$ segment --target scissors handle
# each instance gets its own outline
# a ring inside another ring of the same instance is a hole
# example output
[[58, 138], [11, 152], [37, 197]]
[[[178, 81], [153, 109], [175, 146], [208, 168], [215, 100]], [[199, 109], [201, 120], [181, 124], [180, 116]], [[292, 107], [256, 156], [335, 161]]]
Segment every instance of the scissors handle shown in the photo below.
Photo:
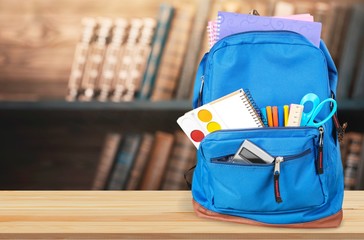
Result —
[[[317, 127], [321, 126], [331, 118], [335, 113], [337, 109], [337, 103], [334, 99], [330, 98], [327, 98], [318, 105], [314, 110], [311, 117], [306, 126], [313, 126]], [[318, 122], [314, 122], [314, 121], [316, 117], [320, 112], [325, 103], [328, 103], [326, 102], [331, 102], [332, 104], [332, 108], [330, 113], [326, 117], [326, 118]]]
[[314, 111], [317, 107], [319, 105], [320, 101], [319, 97], [316, 94], [312, 93], [307, 93], [301, 100], [300, 105], [306, 106], [305, 105], [305, 104], [311, 102], [312, 104], [312, 108], [309, 112], [305, 112], [305, 107], [302, 115], [301, 122], [301, 126], [306, 126], [309, 121], [312, 117]]

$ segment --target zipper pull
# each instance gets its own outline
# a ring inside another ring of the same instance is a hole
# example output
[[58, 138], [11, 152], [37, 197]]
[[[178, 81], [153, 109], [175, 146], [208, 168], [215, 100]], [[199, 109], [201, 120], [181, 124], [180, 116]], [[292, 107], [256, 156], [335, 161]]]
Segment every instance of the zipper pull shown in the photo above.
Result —
[[319, 133], [320, 131], [319, 137], [319, 141], [318, 154], [316, 164], [316, 166], [318, 174], [322, 174], [323, 172], [323, 143], [324, 129], [323, 127], [319, 127]]
[[280, 193], [279, 185], [280, 167], [280, 163], [284, 161], [283, 157], [277, 157], [275, 158], [274, 175], [274, 187], [275, 199], [277, 203], [281, 203], [282, 201], [282, 199]]
[[[337, 114], [334, 114], [333, 117], [333, 122], [336, 128], [337, 133], [338, 135], [338, 139], [339, 143], [342, 143], [348, 123], [346, 122], [341, 125], [338, 118]], [[332, 91], [331, 98], [332, 98], [336, 100], [335, 97], [334, 93]]]
[[336, 114], [333, 115], [333, 121], [338, 135], [338, 139], [341, 144], [343, 141], [343, 140], [347, 126], [348, 126], [348, 123], [346, 122], [341, 125]]

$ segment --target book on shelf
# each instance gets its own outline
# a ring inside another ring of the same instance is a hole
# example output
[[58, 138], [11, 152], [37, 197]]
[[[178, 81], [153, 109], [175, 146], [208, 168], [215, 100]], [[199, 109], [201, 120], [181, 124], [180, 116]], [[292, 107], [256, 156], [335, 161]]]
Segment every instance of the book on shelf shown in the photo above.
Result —
[[358, 51], [359, 51], [359, 55], [360, 55], [357, 63], [356, 78], [354, 84], [352, 96], [352, 99], [358, 99], [363, 100], [364, 98], [364, 54], [364, 39], [362, 39], [361, 44]]
[[363, 94], [363, 89], [359, 89], [360, 86], [356, 86], [356, 82], [361, 82], [358, 78], [361, 74], [358, 72], [362, 71], [364, 61], [362, 60], [362, 56], [364, 52], [364, 30], [364, 4], [359, 4], [353, 5], [350, 19], [346, 36], [345, 43], [339, 68], [339, 85], [338, 89], [337, 94], [338, 99], [347, 99], [352, 97], [354, 90], [356, 96]]
[[159, 65], [161, 57], [163, 53], [165, 44], [169, 33], [171, 21], [172, 21], [174, 13], [174, 8], [171, 4], [164, 3], [160, 5], [155, 33], [151, 48], [151, 52], [147, 61], [146, 66], [145, 73], [141, 82], [141, 88], [137, 98], [142, 99], [149, 99], [150, 95], [151, 95]]
[[66, 98], [67, 101], [75, 101], [78, 97], [80, 92], [81, 84], [84, 73], [86, 61], [88, 57], [90, 50], [90, 46], [94, 39], [96, 26], [96, 19], [92, 18], [83, 18], [82, 21], [83, 30], [82, 31], [82, 36], [80, 42], [76, 44], [75, 52], [71, 69], [71, 71], [68, 83], [68, 92]]
[[344, 161], [345, 162], [344, 171], [344, 183], [345, 189], [349, 190], [353, 190], [356, 189], [357, 181], [358, 177], [358, 169], [361, 164], [360, 161], [361, 154], [363, 150], [362, 151], [363, 139], [363, 133], [353, 132], [349, 132], [351, 133], [347, 136], [348, 138], [348, 150], [346, 158]]
[[158, 190], [160, 189], [163, 178], [173, 144], [174, 140], [173, 134], [161, 131], [157, 131], [155, 134], [155, 137], [151, 153], [149, 157], [147, 165], [141, 181], [140, 190]]
[[142, 137], [142, 138], [138, 152], [134, 160], [134, 162], [128, 178], [125, 190], [135, 190], [139, 189], [140, 183], [148, 162], [148, 158], [151, 152], [154, 140], [154, 135], [150, 133], [144, 133]]
[[109, 190], [119, 190], [124, 189], [132, 166], [135, 158], [137, 154], [141, 140], [141, 135], [137, 133], [128, 133], [124, 135], [123, 140], [122, 140], [117, 152], [116, 155], [114, 166], [112, 170], [107, 188]]
[[174, 96], [177, 86], [185, 54], [188, 49], [188, 42], [191, 30], [195, 9], [190, 5], [185, 4], [184, 6], [176, 7], [173, 19], [171, 25], [171, 29], [167, 39], [157, 74], [154, 87], [152, 92], [151, 99], [153, 101], [171, 100]]
[[144, 74], [147, 61], [150, 55], [151, 45], [155, 31], [156, 24], [156, 20], [152, 18], [143, 18], [143, 26], [141, 31], [140, 38], [134, 49], [134, 52], [129, 70], [128, 78], [126, 79], [125, 86], [126, 90], [123, 96], [122, 101], [130, 101], [134, 100], [136, 93], [140, 91], [141, 81]]
[[107, 47], [100, 77], [99, 85], [100, 93], [98, 97], [98, 100], [103, 102], [108, 100], [113, 90], [115, 78], [116, 78], [116, 68], [118, 63], [118, 59], [122, 56], [123, 51], [126, 37], [128, 33], [129, 23], [128, 19], [120, 18], [116, 18], [112, 32], [112, 37], [110, 42]]
[[164, 177], [161, 189], [164, 190], [188, 190], [188, 187], [184, 178], [184, 175], [187, 170], [188, 169], [195, 165], [196, 157], [196, 150], [194, 146], [187, 137], [182, 131], [176, 131], [174, 134], [174, 139], [175, 139], [174, 143], [168, 163]]
[[85, 70], [82, 80], [81, 84], [82, 88], [82, 93], [79, 100], [86, 101], [91, 101], [95, 96], [98, 90], [97, 88], [100, 75], [101, 75], [101, 70], [103, 63], [105, 55], [107, 43], [108, 39], [109, 39], [112, 26], [113, 23], [111, 19], [107, 18], [99, 18], [98, 21], [97, 35], [97, 39], [92, 43], [88, 57], [86, 61]]
[[332, 23], [331, 25], [332, 27], [328, 29], [329, 33], [329, 44], [328, 48], [333, 59], [337, 66], [339, 67], [341, 61], [343, 48], [346, 46], [345, 40], [347, 35], [347, 31], [349, 24], [351, 8], [351, 5], [346, 2], [336, 1], [331, 2], [331, 9], [330, 16]]
[[204, 32], [206, 25], [211, 5], [211, 0], [200, 0], [196, 9], [195, 17], [193, 21], [191, 35], [188, 41], [188, 49], [186, 52], [176, 92], [176, 98], [181, 100], [185, 99], [189, 99], [193, 86], [195, 74], [198, 64], [198, 57], [197, 53], [201, 50], [203, 40]]
[[132, 66], [133, 68], [133, 63], [135, 55], [135, 49], [139, 40], [142, 27], [143, 27], [143, 20], [139, 18], [133, 18], [130, 22], [130, 27], [126, 42], [124, 51], [117, 68], [117, 72], [114, 91], [112, 95], [111, 100], [115, 102], [121, 102], [122, 98], [126, 91], [126, 83], [130, 77], [130, 73]]
[[362, 143], [360, 156], [357, 172], [357, 174], [356, 189], [359, 190], [364, 190], [364, 135], [362, 138]]
[[96, 172], [92, 186], [92, 190], [101, 190], [105, 189], [108, 177], [109, 177], [114, 161], [118, 148], [122, 138], [122, 134], [116, 133], [108, 133], [105, 138], [104, 143], [97, 168], [96, 167]]

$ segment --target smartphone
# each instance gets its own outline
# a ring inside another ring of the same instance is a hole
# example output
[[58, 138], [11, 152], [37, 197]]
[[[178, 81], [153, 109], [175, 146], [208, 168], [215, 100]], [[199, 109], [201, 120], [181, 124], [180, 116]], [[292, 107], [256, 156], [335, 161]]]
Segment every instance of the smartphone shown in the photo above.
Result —
[[253, 164], [268, 164], [273, 162], [274, 161], [274, 157], [273, 157], [250, 141], [248, 140], [244, 140], [239, 149], [234, 156], [232, 162], [237, 162], [235, 163], [241, 162], [249, 164], [255, 163]]

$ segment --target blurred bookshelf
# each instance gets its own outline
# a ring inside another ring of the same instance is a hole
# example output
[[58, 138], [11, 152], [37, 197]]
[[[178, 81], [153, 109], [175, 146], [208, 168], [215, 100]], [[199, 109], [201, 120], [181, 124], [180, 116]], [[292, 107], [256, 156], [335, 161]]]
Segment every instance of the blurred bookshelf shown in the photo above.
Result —
[[[170, 148], [162, 154], [170, 159], [162, 165], [164, 173], [160, 180], [159, 189], [187, 189], [183, 184], [183, 171], [194, 165], [194, 148], [180, 136], [176, 119], [191, 109], [191, 93], [196, 68], [204, 52], [208, 51], [208, 42], [206, 32], [207, 20], [215, 18], [218, 10], [246, 13], [255, 8], [263, 15], [286, 15], [310, 12], [316, 20], [323, 23], [323, 37], [339, 71], [338, 104], [338, 115], [341, 122], [348, 122], [347, 132], [364, 133], [364, 95], [361, 89], [363, 82], [363, 45], [353, 46], [363, 40], [362, 16], [358, 3], [364, 4], [363, 0], [335, 1], [258, 0], [185, 0], [181, 1], [143, 0], [128, 1], [124, 0], [89, 1], [85, 0], [73, 1], [68, 0], [53, 2], [42, 0], [32, 0], [24, 3], [19, 0], [0, 0], [0, 110], [1, 137], [0, 147], [2, 166], [0, 170], [0, 189], [42, 189], [46, 190], [77, 189], [106, 189], [115, 162], [104, 166], [103, 187], [97, 186], [95, 179], [101, 167], [102, 158], [110, 158], [111, 151], [107, 144], [111, 138], [114, 142], [114, 160], [122, 153], [131, 151], [133, 135], [138, 134], [137, 146], [141, 147], [147, 135], [165, 142], [165, 148]], [[132, 178], [132, 173], [140, 178], [138, 183], [124, 183], [123, 190], [134, 185], [134, 189], [142, 189], [142, 176], [151, 163], [133, 172], [133, 162], [127, 166], [128, 178]], [[162, 29], [160, 21], [162, 12], [171, 14], [169, 22], [164, 22], [163, 29], [170, 34], [158, 38], [163, 50], [155, 47], [157, 30]], [[175, 169], [169, 163], [180, 155], [184, 155], [184, 164]], [[85, 58], [82, 64], [77, 63], [77, 54], [87, 50], [93, 57]], [[109, 95], [101, 99], [102, 92], [111, 90], [129, 92], [122, 95]], [[142, 84], [153, 80], [155, 88], [162, 86], [163, 91], [151, 91], [153, 87]], [[111, 85], [109, 69], [114, 69], [114, 79], [117, 75], [120, 79]], [[138, 31], [143, 40], [136, 40], [130, 31]], [[98, 71], [99, 86], [92, 80], [94, 71]], [[145, 151], [149, 160], [157, 153], [150, 149]], [[169, 172], [177, 171], [178, 180], [173, 181]], [[89, 62], [98, 57], [104, 58], [103, 62]], [[132, 74], [134, 80], [128, 81], [124, 74]], [[133, 84], [129, 91], [122, 88]], [[153, 65], [149, 59], [155, 54]], [[153, 75], [147, 71], [148, 67], [154, 71]], [[76, 72], [82, 68], [83, 76]], [[84, 79], [76, 78], [87, 78], [87, 84], [83, 85]], [[130, 70], [130, 59], [134, 61]], [[364, 158], [361, 151], [358, 158]], [[117, 133], [119, 138], [110, 136]], [[149, 92], [143, 93], [146, 88]]]

